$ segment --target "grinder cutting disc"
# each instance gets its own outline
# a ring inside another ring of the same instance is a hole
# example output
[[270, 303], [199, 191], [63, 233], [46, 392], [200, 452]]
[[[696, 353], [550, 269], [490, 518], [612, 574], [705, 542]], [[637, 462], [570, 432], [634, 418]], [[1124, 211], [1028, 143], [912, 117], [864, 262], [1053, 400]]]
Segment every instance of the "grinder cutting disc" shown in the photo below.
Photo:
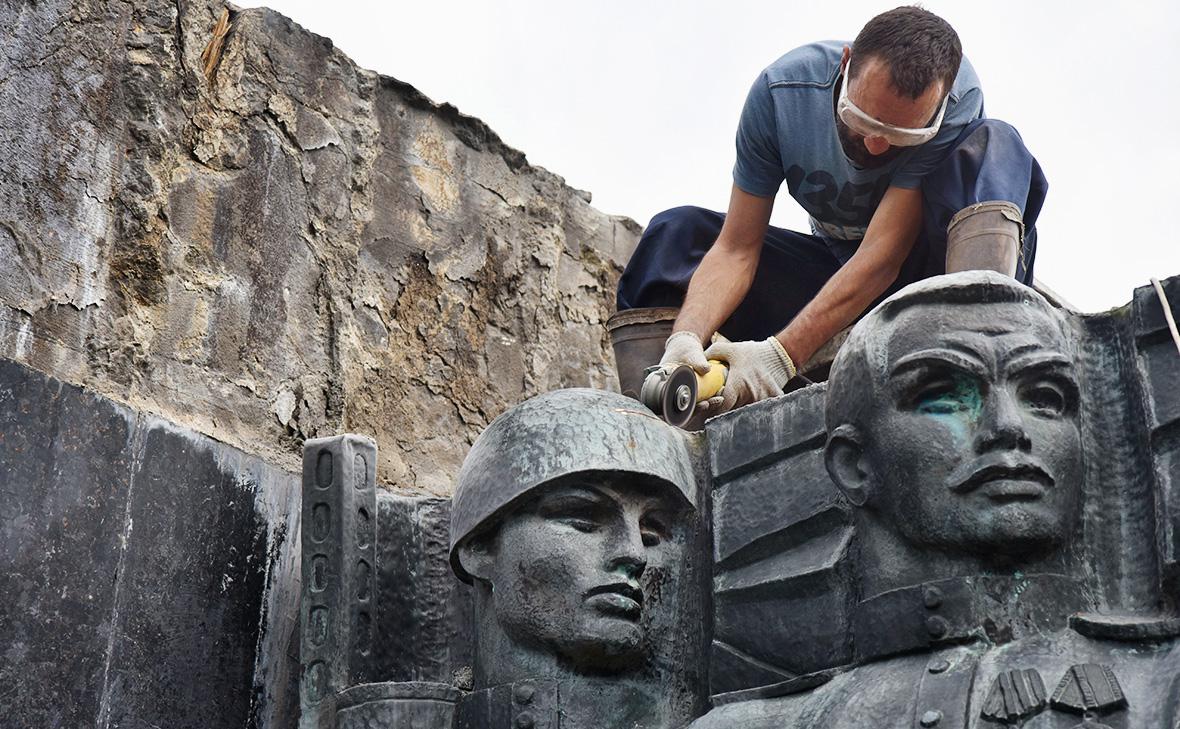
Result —
[[687, 365], [679, 365], [674, 367], [656, 367], [648, 369], [641, 389], [640, 398], [641, 402], [654, 412], [662, 416], [665, 421], [676, 427], [683, 427], [693, 415], [696, 406], [698, 390], [698, 378], [693, 368]]

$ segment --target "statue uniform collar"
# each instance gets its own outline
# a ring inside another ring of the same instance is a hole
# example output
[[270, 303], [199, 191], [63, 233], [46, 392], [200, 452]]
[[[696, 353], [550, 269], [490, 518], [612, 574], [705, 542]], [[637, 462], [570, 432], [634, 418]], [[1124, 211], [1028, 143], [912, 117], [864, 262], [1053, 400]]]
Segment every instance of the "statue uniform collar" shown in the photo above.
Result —
[[987, 640], [995, 644], [1003, 644], [1030, 634], [1067, 628], [1069, 615], [1094, 608], [1094, 600], [1079, 580], [1061, 575], [1015, 575], [950, 578], [892, 590], [862, 601], [854, 608], [852, 624], [854, 662], [863, 663], [896, 654], [970, 640]]

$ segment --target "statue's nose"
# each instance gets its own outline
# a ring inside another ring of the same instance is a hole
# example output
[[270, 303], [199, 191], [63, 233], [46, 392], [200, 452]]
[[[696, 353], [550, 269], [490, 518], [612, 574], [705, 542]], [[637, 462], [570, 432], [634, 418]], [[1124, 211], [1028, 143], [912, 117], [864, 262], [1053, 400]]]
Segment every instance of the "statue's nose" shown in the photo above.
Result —
[[647, 564], [646, 549], [638, 523], [622, 526], [612, 531], [612, 537], [608, 548], [607, 567], [609, 571], [622, 573], [631, 579], [638, 579], [643, 573]]
[[1014, 395], [1003, 388], [994, 388], [983, 410], [980, 430], [976, 440], [976, 450], [981, 453], [998, 449], [1017, 449], [1025, 451], [1031, 450], [1031, 440], [1028, 435], [1019, 406]]

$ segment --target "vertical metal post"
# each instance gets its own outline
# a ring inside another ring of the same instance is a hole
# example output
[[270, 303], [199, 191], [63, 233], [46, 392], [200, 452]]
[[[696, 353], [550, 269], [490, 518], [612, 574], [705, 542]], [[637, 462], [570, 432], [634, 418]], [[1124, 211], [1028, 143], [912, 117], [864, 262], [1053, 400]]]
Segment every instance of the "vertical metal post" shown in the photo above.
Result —
[[376, 605], [376, 494], [375, 483], [376, 445], [372, 440], [356, 435], [347, 435], [309, 440], [304, 445], [302, 496], [302, 557], [300, 729], [311, 729], [318, 726], [318, 717], [325, 699], [354, 684], [368, 681]]

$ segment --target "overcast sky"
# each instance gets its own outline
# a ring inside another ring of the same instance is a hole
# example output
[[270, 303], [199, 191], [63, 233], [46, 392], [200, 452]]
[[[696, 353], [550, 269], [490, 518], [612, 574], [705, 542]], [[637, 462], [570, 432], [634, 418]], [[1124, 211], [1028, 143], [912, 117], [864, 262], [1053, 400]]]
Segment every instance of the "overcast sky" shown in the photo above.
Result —
[[[630, 216], [643, 224], [659, 210], [686, 203], [725, 210], [732, 181], [734, 133], [744, 97], [757, 74], [785, 51], [817, 39], [852, 39], [870, 17], [899, 3], [853, 0], [826, 3], [680, 0], [571, 2], [548, 0], [393, 2], [271, 0], [242, 6], [266, 5], [286, 14], [311, 31], [327, 37], [362, 66], [412, 84], [438, 102], [446, 101], [488, 123], [507, 143], [525, 152], [531, 162], [563, 176], [571, 186], [590, 191], [599, 210]], [[1063, 2], [933, 0], [922, 5], [951, 21], [983, 83], [987, 115], [1013, 123], [1040, 161], [1051, 187], [1038, 227], [1037, 277], [1084, 310], [1100, 310], [1127, 303], [1134, 287], [1180, 272], [1180, 233], [1172, 216], [1180, 209], [1180, 196], [1168, 180], [1180, 162], [1180, 2]], [[772, 223], [807, 232], [806, 216], [782, 186]]]

